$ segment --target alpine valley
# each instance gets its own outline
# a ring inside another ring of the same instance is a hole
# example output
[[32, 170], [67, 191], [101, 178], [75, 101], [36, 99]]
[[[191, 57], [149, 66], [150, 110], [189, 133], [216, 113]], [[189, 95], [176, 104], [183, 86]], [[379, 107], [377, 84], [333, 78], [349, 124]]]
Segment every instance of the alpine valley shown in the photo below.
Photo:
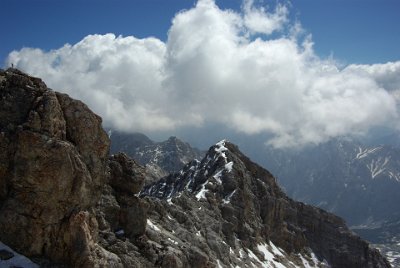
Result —
[[[224, 140], [210, 147], [201, 159], [190, 161], [177, 171], [143, 186], [147, 176], [144, 167], [123, 153], [110, 154], [110, 138], [102, 127], [102, 120], [83, 103], [48, 88], [41, 79], [32, 77], [15, 69], [0, 70], [0, 242], [0, 267], [238, 267], [391, 267], [387, 260], [372, 246], [349, 230], [342, 218], [316, 207], [292, 200], [279, 187], [275, 178], [265, 169], [253, 162], [241, 152], [236, 145]], [[171, 139], [172, 147], [180, 143]], [[158, 147], [159, 156], [166, 152]]]

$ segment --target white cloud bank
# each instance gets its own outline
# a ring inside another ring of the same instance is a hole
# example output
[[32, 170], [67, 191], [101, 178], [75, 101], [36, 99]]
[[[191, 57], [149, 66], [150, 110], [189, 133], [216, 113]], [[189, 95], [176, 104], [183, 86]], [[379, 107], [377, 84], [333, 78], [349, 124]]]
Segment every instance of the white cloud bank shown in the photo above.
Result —
[[[88, 36], [78, 43], [47, 52], [37, 49], [27, 48], [9, 53], [8, 62], [29, 73], [43, 78], [50, 87], [67, 93], [85, 102], [104, 119], [105, 125], [126, 131], [143, 131], [147, 133], [168, 130], [173, 131], [182, 127], [200, 127], [209, 123], [249, 134], [270, 133], [275, 137], [270, 141], [273, 145], [283, 147], [322, 142], [337, 136], [363, 133], [372, 127], [387, 124], [397, 127], [398, 114], [397, 102], [400, 90], [400, 62], [375, 65], [351, 65], [341, 70], [332, 60], [323, 60], [314, 54], [310, 37], [301, 38], [294, 34], [300, 32], [298, 23], [291, 25], [288, 19], [288, 9], [280, 4], [272, 10], [254, 5], [253, 0], [244, 0], [241, 12], [219, 9], [213, 0], [199, 0], [194, 8], [178, 13], [173, 20], [166, 43], [154, 38], [138, 39], [132, 36], [124, 37], [111, 34]], [[273, 39], [271, 33], [282, 37]]]

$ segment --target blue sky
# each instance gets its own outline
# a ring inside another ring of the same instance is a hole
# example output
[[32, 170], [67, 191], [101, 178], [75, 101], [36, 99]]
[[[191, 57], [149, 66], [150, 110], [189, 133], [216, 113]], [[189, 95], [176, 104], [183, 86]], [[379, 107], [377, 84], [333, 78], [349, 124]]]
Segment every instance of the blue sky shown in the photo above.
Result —
[[128, 132], [137, 132], [166, 137], [183, 133], [188, 137], [193, 137], [195, 133], [206, 133], [213, 138], [219, 133], [233, 133], [239, 135], [271, 137], [269, 143], [277, 147], [302, 146], [311, 143], [317, 144], [339, 136], [363, 136], [373, 129], [384, 127], [400, 131], [400, 0], [299, 0], [295, 1], [239, 0], [140, 0], [136, 1], [110, 0], [22, 0], [2, 0], [3, 21], [0, 57], [6, 67], [12, 64], [29, 74], [40, 77], [53, 89], [64, 92], [87, 103], [89, 107], [102, 117], [105, 126]]
[[[173, 17], [178, 11], [193, 7], [195, 0], [114, 0], [2, 0], [2, 35], [0, 47], [0, 59], [2, 63], [10, 51], [15, 49], [19, 50], [23, 47], [38, 47], [46, 50], [59, 48], [66, 43], [74, 44], [87, 35], [96, 33], [103, 34], [109, 32], [126, 36], [131, 35], [142, 38], [152, 36], [165, 40]], [[400, 60], [400, 1], [396, 0], [296, 0], [291, 3], [290, 16], [299, 20], [307, 31], [312, 34], [316, 52], [323, 57], [331, 55], [345, 64], [354, 63], [383, 63], [389, 61]], [[216, 0], [217, 4], [222, 8], [240, 9], [241, 0]], [[263, 1], [268, 4], [276, 1]]]

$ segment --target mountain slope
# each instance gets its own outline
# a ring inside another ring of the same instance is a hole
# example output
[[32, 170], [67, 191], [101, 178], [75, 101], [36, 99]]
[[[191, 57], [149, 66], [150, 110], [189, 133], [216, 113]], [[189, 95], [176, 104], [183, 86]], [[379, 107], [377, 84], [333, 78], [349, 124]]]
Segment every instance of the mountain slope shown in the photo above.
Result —
[[272, 171], [276, 176], [288, 195], [297, 200], [318, 206], [343, 217], [351, 226], [379, 224], [379, 222], [400, 219], [400, 183], [399, 179], [400, 167], [400, 149], [389, 146], [380, 146], [368, 147], [352, 140], [338, 139], [313, 147], [305, 148], [298, 151], [291, 151], [275, 150], [270, 148], [263, 151], [257, 156], [257, 160]]
[[[251, 264], [261, 267], [272, 265], [283, 267], [308, 267], [327, 267], [327, 263], [332, 267], [389, 267], [376, 250], [370, 249], [367, 243], [351, 233], [344, 224], [343, 220], [322, 210], [296, 202], [288, 198], [279, 188], [274, 177], [267, 171], [252, 162], [237, 149], [236, 145], [223, 141], [211, 148], [201, 162], [194, 161], [187, 165], [178, 173], [173, 174], [145, 187], [141, 192], [141, 196], [148, 196], [160, 199], [159, 203], [168, 214], [150, 213], [153, 229], [159, 237], [163, 237], [163, 230], [172, 230], [166, 234], [179, 244], [188, 239], [205, 243], [204, 249], [212, 249], [206, 255], [217, 260], [218, 265], [228, 266], [232, 264], [241, 267]], [[174, 225], [170, 221], [176, 217], [188, 230], [174, 231]], [[176, 211], [186, 211], [183, 214]]]
[[108, 135], [111, 140], [110, 151], [112, 153], [124, 152], [129, 155], [134, 155], [137, 148], [145, 146], [153, 145], [156, 143], [145, 135], [141, 133], [125, 133], [108, 129]]

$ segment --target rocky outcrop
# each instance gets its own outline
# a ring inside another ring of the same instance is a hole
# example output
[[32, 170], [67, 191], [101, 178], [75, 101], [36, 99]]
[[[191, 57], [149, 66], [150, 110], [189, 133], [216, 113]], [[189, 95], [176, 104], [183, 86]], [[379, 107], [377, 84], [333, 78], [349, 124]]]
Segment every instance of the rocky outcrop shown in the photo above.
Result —
[[105, 250], [98, 243], [98, 225], [95, 215], [91, 212], [98, 202], [105, 186], [109, 179], [108, 164], [109, 140], [101, 125], [101, 118], [90, 111], [86, 105], [65, 95], [50, 90], [40, 79], [29, 76], [15, 69], [0, 72], [0, 201], [0, 240], [28, 257], [37, 257], [38, 262], [62, 263], [78, 267], [92, 267], [120, 263], [119, 258], [114, 254]]
[[122, 153], [118, 153], [110, 157], [109, 165], [111, 173], [111, 178], [109, 184], [116, 190], [122, 192], [133, 195], [139, 193], [142, 188], [144, 181], [145, 177], [145, 173], [144, 169], [133, 160], [129, 158], [126, 154]]

